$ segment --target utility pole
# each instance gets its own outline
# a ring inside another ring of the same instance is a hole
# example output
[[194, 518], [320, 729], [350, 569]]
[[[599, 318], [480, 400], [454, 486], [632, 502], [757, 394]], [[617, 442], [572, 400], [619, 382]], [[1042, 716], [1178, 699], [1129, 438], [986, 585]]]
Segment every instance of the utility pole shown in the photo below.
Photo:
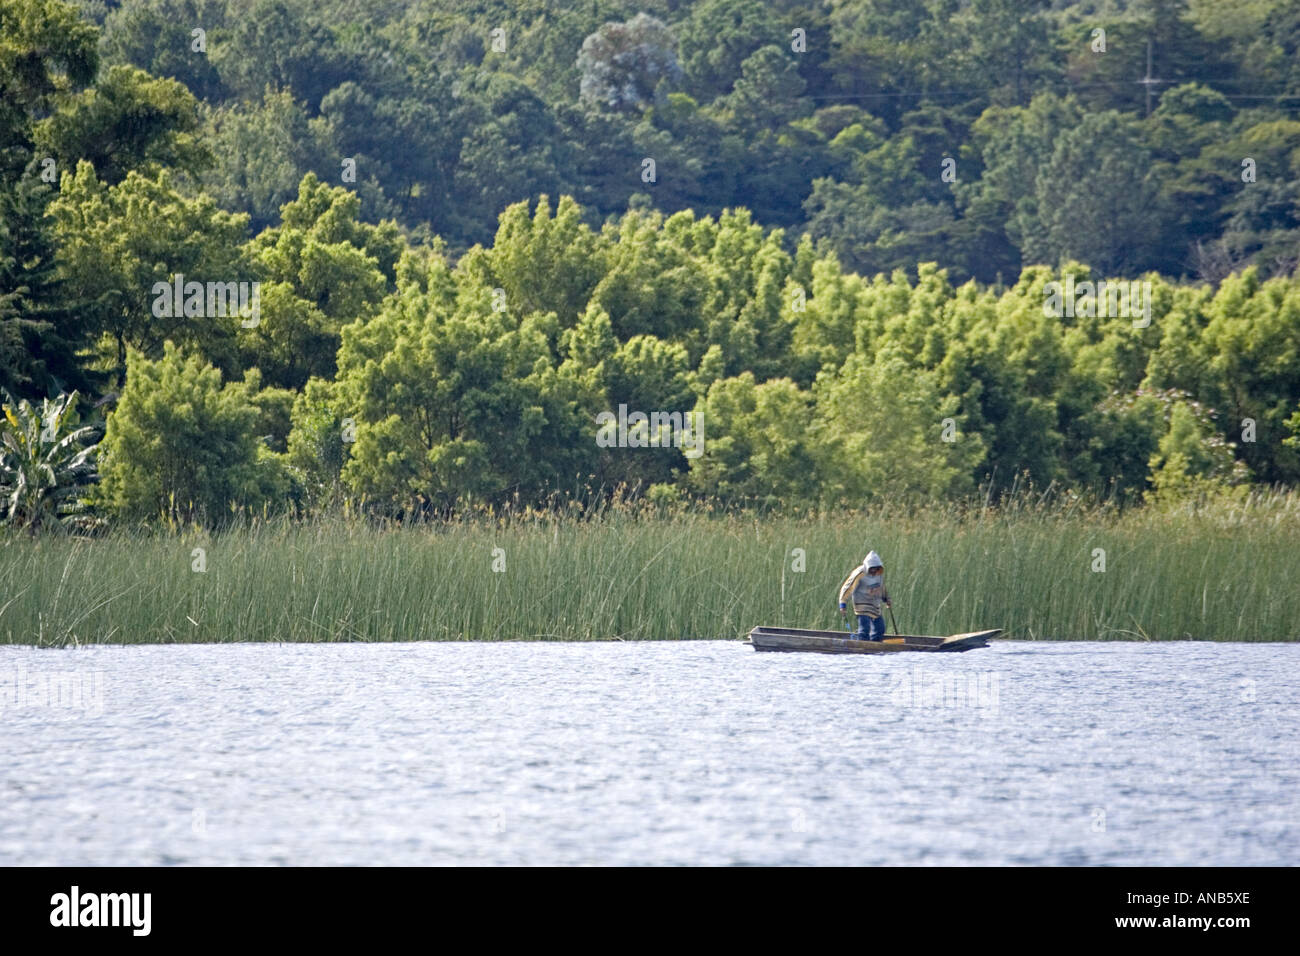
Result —
[[1148, 37], [1147, 46], [1147, 68], [1145, 77], [1137, 81], [1140, 85], [1144, 85], [1146, 94], [1146, 116], [1150, 116], [1152, 108], [1152, 99], [1153, 87], [1165, 82], [1152, 76], [1153, 56], [1153, 41]]

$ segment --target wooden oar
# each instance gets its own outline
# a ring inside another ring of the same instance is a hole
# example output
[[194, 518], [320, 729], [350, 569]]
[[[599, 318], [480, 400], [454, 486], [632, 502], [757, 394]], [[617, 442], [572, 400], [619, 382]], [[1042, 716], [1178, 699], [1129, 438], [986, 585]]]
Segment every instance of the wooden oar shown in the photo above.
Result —
[[888, 605], [888, 609], [890, 614], [890, 618], [895, 630], [895, 635], [899, 635], [899, 631], [893, 614], [892, 605]]

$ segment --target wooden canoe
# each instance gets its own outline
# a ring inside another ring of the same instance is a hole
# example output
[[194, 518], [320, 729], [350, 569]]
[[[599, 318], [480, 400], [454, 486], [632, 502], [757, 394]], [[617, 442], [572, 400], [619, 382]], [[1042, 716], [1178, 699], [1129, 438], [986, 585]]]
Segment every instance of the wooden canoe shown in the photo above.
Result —
[[934, 636], [889, 635], [882, 641], [866, 641], [853, 638], [846, 632], [810, 630], [759, 626], [752, 629], [746, 641], [757, 651], [841, 653], [874, 653], [904, 651], [931, 652], [960, 652], [988, 646], [988, 640], [1000, 634], [1001, 629], [995, 629], [951, 635], [946, 637]]

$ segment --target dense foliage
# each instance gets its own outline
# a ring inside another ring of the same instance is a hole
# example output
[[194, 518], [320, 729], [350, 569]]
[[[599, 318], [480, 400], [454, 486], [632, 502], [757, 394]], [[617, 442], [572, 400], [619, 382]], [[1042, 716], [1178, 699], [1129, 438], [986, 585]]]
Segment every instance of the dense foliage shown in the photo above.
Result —
[[[132, 70], [180, 81], [199, 99], [214, 163], [202, 181], [228, 208], [249, 213], [254, 230], [273, 223], [305, 172], [338, 183], [342, 159], [353, 158], [367, 217], [390, 216], [411, 229], [424, 223], [457, 253], [492, 238], [491, 224], [506, 204], [542, 193], [573, 195], [596, 223], [643, 201], [668, 214], [690, 208], [703, 217], [743, 205], [763, 224], [808, 233], [838, 253], [845, 267], [868, 275], [935, 260], [956, 280], [1014, 278], [1024, 264], [1076, 259], [1108, 274], [1161, 273], [1217, 280], [1246, 263], [1288, 273], [1300, 257], [1300, 115], [1300, 10], [1291, 0], [1118, 0], [1106, 4], [1036, 0], [737, 0], [466, 3], [460, 0], [367, 3], [365, 23], [357, 22], [354, 4], [331, 0], [129, 0], [83, 8], [101, 27], [101, 79], [42, 134], [66, 156], [113, 155], [99, 176], [114, 183], [124, 162], [153, 155], [194, 165], [192, 114], [181, 108], [184, 93]], [[110, 118], [131, 100], [148, 104], [148, 120], [126, 137]], [[1253, 160], [1255, 181], [1246, 189], [1240, 173], [1244, 159]], [[206, 53], [193, 52], [192, 30], [204, 30]], [[652, 183], [640, 176], [647, 157], [656, 163]]]
[[[1289, 1], [1121, 0], [1108, 4], [980, 0], [738, 0], [469, 3], [433, 0], [356, 5], [335, 0], [0, 0], [0, 387], [32, 400], [80, 389], [109, 407], [98, 508], [126, 519], [170, 515], [213, 522], [233, 509], [326, 508], [349, 499], [386, 514], [447, 513], [468, 504], [593, 498], [623, 484], [667, 503], [687, 494], [731, 503], [856, 502], [883, 497], [959, 496], [1031, 482], [1132, 501], [1172, 499], [1300, 478], [1300, 10]], [[598, 442], [597, 416], [619, 411], [702, 414], [703, 451]], [[254, 319], [169, 301], [175, 277], [260, 288]], [[1050, 290], [1106, 279], [1136, 280], [1143, 312], [1116, 314], [1099, 293], [1050, 309]]]
[[[988, 625], [1016, 639], [1294, 641], [1300, 613], [1300, 550], [1294, 546], [1300, 496], [1262, 492], [1244, 501], [1176, 511], [1095, 509], [1035, 495], [1018, 497], [995, 508], [933, 503], [914, 509], [887, 500], [864, 509], [816, 514], [719, 515], [700, 505], [665, 509], [615, 498], [572, 519], [568, 509], [459, 516], [448, 523], [394, 527], [327, 516], [308, 522], [282, 518], [238, 523], [216, 534], [193, 525], [165, 535], [118, 524], [93, 544], [54, 538], [34, 546], [0, 547], [0, 587], [6, 593], [0, 643], [60, 646], [100, 643], [392, 641], [433, 640], [734, 640], [755, 625], [841, 628], [834, 591], [868, 539], [891, 561], [895, 616], [901, 632], [946, 635]], [[1097, 548], [1105, 552], [1105, 573], [1099, 573]]]
[[7, 397], [2, 409], [6, 425], [0, 435], [0, 517], [13, 527], [20, 527], [32, 532], [74, 521], [84, 509], [83, 500], [89, 486], [97, 479], [94, 463], [96, 427], [92, 425], [80, 425], [76, 412], [77, 392], [53, 400], [45, 399], [38, 408], [28, 401]]

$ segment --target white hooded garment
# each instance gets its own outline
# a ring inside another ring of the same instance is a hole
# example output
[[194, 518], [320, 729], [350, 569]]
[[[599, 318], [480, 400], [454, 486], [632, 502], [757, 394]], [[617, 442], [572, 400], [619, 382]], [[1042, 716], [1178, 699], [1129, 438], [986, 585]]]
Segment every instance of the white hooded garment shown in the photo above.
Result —
[[839, 601], [845, 604], [851, 599], [856, 614], [876, 618], [881, 615], [881, 602], [890, 598], [882, 580], [877, 579], [874, 584], [868, 582], [867, 568], [877, 565], [883, 566], [883, 562], [878, 553], [873, 550], [866, 557], [863, 564], [853, 569], [841, 587]]

